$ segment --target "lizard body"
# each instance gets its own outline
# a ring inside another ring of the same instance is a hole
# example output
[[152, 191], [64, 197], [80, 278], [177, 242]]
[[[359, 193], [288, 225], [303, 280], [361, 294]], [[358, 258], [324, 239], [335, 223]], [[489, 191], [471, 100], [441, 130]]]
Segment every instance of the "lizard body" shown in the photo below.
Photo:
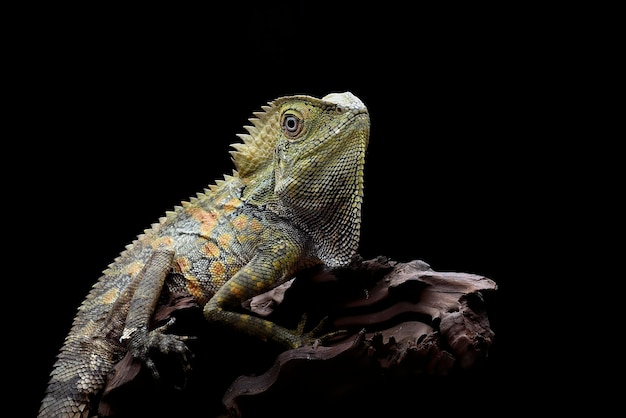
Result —
[[248, 133], [238, 135], [242, 141], [232, 145], [233, 172], [167, 213], [135, 240], [108, 266], [80, 306], [51, 373], [49, 384], [39, 411], [38, 418], [94, 416], [93, 401], [100, 393], [112, 368], [128, 351], [153, 368], [147, 350], [155, 347], [164, 352], [174, 352], [186, 359], [188, 352], [184, 337], [165, 333], [167, 325], [149, 330], [149, 322], [163, 288], [183, 290], [194, 297], [203, 310], [206, 319], [231, 326], [249, 334], [293, 348], [310, 342], [307, 336], [284, 328], [259, 317], [236, 312], [241, 303], [284, 282], [306, 267], [322, 264], [332, 268], [347, 265], [356, 253], [359, 242], [364, 162], [369, 136], [369, 117], [366, 106], [355, 96], [348, 92], [330, 94], [320, 99], [309, 96], [285, 96], [270, 102], [249, 119], [252, 125], [244, 127]]

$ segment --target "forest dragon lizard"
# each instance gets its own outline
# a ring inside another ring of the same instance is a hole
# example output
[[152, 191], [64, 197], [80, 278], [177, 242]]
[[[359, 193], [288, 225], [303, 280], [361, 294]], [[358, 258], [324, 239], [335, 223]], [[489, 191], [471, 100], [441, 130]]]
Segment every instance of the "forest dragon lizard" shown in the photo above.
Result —
[[94, 401], [100, 394], [113, 367], [128, 351], [153, 370], [154, 364], [149, 355], [150, 349], [176, 353], [185, 362], [189, 353], [185, 336], [167, 333], [169, 323], [150, 330], [150, 319], [164, 289], [184, 289], [198, 302], [207, 321], [224, 324], [247, 334], [294, 348], [312, 343], [315, 336], [282, 327], [258, 316], [241, 312], [241, 303], [286, 281], [303, 269], [318, 264], [331, 268], [349, 265], [359, 244], [364, 164], [370, 129], [368, 112], [362, 101], [349, 92], [329, 94], [321, 99], [303, 95], [281, 97], [270, 102], [249, 119], [251, 125], [244, 127], [247, 133], [238, 135], [242, 142], [232, 145], [233, 172], [167, 213], [139, 236], [108, 266], [80, 306], [52, 370], [48, 386], [39, 410], [39, 418], [89, 417], [96, 414]]

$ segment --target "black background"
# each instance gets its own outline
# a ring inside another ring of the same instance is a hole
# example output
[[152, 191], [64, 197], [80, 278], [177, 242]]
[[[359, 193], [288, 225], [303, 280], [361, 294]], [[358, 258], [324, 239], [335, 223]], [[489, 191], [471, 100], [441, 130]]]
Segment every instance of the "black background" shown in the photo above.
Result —
[[494, 346], [491, 381], [481, 402], [506, 401], [510, 408], [529, 407], [529, 399], [542, 399], [557, 371], [546, 367], [537, 372], [532, 335], [543, 329], [527, 312], [539, 306], [543, 292], [528, 289], [542, 279], [536, 263], [552, 250], [551, 241], [562, 220], [548, 201], [561, 192], [562, 177], [548, 174], [559, 150], [560, 103], [568, 100], [568, 68], [561, 63], [576, 40], [566, 27], [555, 24], [565, 19], [566, 11], [444, 6], [438, 9], [309, 3], [278, 6], [231, 4], [201, 11], [150, 7], [143, 10], [108, 9], [40, 9], [29, 11], [14, 31], [13, 86], [18, 94], [12, 97], [10, 116], [19, 114], [12, 142], [18, 151], [5, 154], [5, 160], [19, 159], [19, 187], [11, 196], [15, 220], [14, 247], [24, 288], [17, 291], [23, 345], [36, 348], [36, 355], [28, 354], [27, 382], [30, 412], [37, 411], [54, 360], [78, 306], [103, 269], [144, 229], [182, 200], [187, 199], [232, 169], [228, 151], [254, 111], [276, 97], [295, 93], [321, 97], [330, 92], [351, 91], [368, 105], [372, 126], [367, 160], [360, 253], [367, 258], [384, 255], [399, 261], [423, 259], [435, 270], [477, 273], [495, 280], [500, 290], [491, 318], [498, 337]]

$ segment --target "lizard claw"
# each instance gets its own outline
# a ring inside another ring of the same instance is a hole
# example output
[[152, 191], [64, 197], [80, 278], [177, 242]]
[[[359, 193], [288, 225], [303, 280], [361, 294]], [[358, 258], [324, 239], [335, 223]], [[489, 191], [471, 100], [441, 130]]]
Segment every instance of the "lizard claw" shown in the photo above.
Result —
[[187, 346], [186, 341], [193, 340], [197, 337], [189, 336], [184, 336], [166, 333], [176, 321], [173, 316], [167, 323], [150, 331], [143, 329], [135, 330], [131, 336], [129, 342], [129, 350], [135, 357], [140, 358], [156, 380], [160, 380], [160, 375], [155, 363], [149, 355], [149, 351], [153, 349], [164, 355], [173, 354], [178, 358], [184, 375], [184, 381], [182, 386], [175, 385], [176, 389], [181, 389], [185, 387], [187, 383], [189, 374], [192, 369], [191, 364], [191, 360], [194, 356], [192, 352]]
[[324, 342], [334, 337], [347, 333], [347, 330], [338, 330], [325, 333], [322, 332], [329, 322], [329, 317], [327, 316], [322, 319], [313, 329], [306, 333], [304, 332], [304, 328], [307, 318], [306, 313], [304, 313], [302, 318], [300, 321], [296, 332], [302, 336], [302, 345], [311, 345], [315, 348], [322, 344]]

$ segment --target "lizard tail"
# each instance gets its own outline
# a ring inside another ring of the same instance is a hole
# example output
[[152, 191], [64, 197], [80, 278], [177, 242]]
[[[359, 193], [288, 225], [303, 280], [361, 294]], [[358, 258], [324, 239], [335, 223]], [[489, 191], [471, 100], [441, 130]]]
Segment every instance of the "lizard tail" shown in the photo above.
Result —
[[39, 410], [37, 418], [86, 418], [95, 415], [96, 395], [100, 394], [102, 389], [105, 385], [107, 377], [115, 363], [110, 348], [102, 350], [93, 350], [93, 345], [76, 342], [63, 347], [53, 368], [47, 389]]

